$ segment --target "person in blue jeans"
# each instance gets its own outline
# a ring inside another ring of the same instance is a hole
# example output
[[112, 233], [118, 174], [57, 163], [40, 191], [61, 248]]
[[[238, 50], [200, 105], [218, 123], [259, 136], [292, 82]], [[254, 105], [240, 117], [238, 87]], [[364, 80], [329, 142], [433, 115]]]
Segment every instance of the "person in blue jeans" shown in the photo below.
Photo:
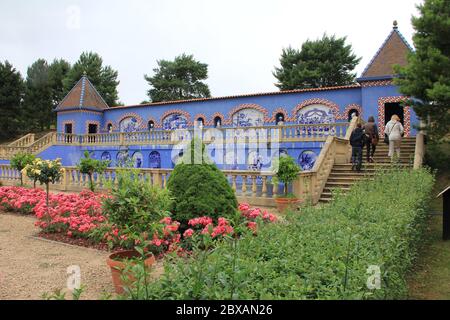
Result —
[[358, 123], [357, 126], [352, 133], [350, 137], [350, 143], [352, 147], [352, 171], [357, 170], [358, 172], [361, 171], [362, 161], [362, 152], [364, 144], [364, 140], [365, 136], [361, 123]]

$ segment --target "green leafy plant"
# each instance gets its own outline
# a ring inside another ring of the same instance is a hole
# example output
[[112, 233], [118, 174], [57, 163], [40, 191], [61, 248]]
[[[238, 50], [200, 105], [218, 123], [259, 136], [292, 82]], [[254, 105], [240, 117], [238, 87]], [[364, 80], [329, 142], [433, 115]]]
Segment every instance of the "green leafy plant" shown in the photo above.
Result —
[[[237, 199], [224, 174], [209, 160], [205, 154], [205, 146], [194, 138], [189, 145], [185, 154], [181, 160], [175, 167], [169, 178], [167, 186], [171, 192], [175, 200], [172, 205], [172, 210], [173, 218], [185, 225], [189, 220], [197, 217], [206, 216], [213, 218], [233, 216], [237, 209]], [[194, 151], [198, 145], [197, 152]]]
[[22, 171], [27, 165], [32, 164], [32, 163], [35, 158], [36, 157], [32, 154], [24, 153], [21, 152], [16, 154], [11, 158], [10, 163], [11, 167], [19, 171], [20, 177], [20, 185], [23, 186], [23, 175]]
[[108, 223], [113, 225], [122, 230], [125, 230], [129, 236], [135, 234], [137, 238], [143, 232], [151, 232], [155, 226], [162, 218], [170, 216], [169, 210], [173, 202], [170, 193], [167, 189], [162, 189], [156, 186], [152, 186], [150, 181], [146, 181], [140, 174], [140, 170], [132, 168], [122, 168], [117, 169], [116, 184], [109, 183], [110, 196], [105, 198], [102, 203], [103, 214], [107, 219]]
[[95, 190], [95, 184], [93, 180], [93, 176], [95, 173], [100, 174], [104, 173], [108, 166], [110, 162], [111, 161], [108, 161], [92, 159], [88, 151], [84, 151], [84, 158], [81, 158], [79, 163], [77, 166], [81, 173], [87, 175], [89, 180], [89, 186], [90, 190], [94, 192]]
[[[230, 238], [216, 244], [213, 250], [194, 247], [192, 255], [187, 258], [166, 258], [165, 271], [158, 280], [149, 283], [145, 296], [142, 290], [138, 298], [159, 299], [241, 299], [245, 300], [298, 299], [402, 299], [407, 297], [406, 276], [414, 264], [418, 247], [422, 242], [427, 218], [429, 201], [434, 182], [434, 176], [426, 169], [414, 170], [390, 169], [385, 172], [379, 172], [373, 181], [363, 181], [353, 186], [351, 191], [345, 195], [337, 194], [330, 205], [304, 208], [301, 216], [294, 213], [288, 215], [285, 222], [260, 226], [256, 237], [251, 234], [245, 235], [238, 240]], [[367, 284], [371, 274], [367, 272], [371, 265], [380, 269], [380, 289], [369, 288]]]
[[[56, 289], [51, 293], [45, 292], [41, 295], [42, 299], [47, 300], [67, 300], [66, 295], [67, 294], [61, 290], [63, 289]], [[82, 294], [85, 290], [87, 288], [83, 285], [81, 285], [80, 288], [71, 291], [72, 295], [72, 300], [80, 300]]]
[[280, 156], [273, 166], [276, 176], [272, 180], [273, 183], [277, 184], [281, 181], [284, 185], [284, 196], [289, 198], [288, 189], [289, 185], [295, 181], [298, 177], [298, 175], [301, 171], [301, 168], [298, 166], [293, 158], [289, 156]]

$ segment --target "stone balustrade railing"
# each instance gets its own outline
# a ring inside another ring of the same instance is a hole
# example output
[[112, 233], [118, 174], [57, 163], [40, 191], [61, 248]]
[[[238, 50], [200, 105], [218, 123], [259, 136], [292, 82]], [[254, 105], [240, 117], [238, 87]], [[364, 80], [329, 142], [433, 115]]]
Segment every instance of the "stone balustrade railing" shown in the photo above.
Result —
[[[283, 185], [272, 183], [273, 172], [224, 170], [223, 171], [236, 195], [240, 202], [247, 202], [253, 205], [268, 206], [274, 206], [273, 198], [283, 190]], [[63, 174], [60, 180], [51, 186], [52, 190], [77, 192], [89, 188], [89, 183], [88, 176], [80, 172], [77, 167], [63, 167]], [[139, 170], [139, 179], [143, 179], [150, 184], [163, 188], [166, 187], [172, 169], [147, 169], [143, 168]], [[93, 181], [99, 190], [104, 189], [111, 184], [117, 184], [116, 176], [118, 168], [109, 168], [102, 174], [94, 174]], [[4, 185], [18, 185], [20, 182], [20, 176], [18, 171], [11, 168], [9, 164], [0, 165], [0, 182]], [[34, 184], [26, 177], [23, 178], [26, 187]], [[306, 172], [301, 172], [300, 177], [308, 178], [309, 174]], [[308, 187], [303, 187], [303, 193], [308, 193]]]
[[27, 147], [33, 143], [34, 143], [35, 139], [35, 134], [31, 133], [30, 133], [16, 140], [8, 145], [10, 147]]
[[329, 136], [340, 137], [344, 137], [348, 132], [349, 123], [343, 122], [339, 123], [275, 126], [208, 129], [197, 131], [191, 129], [166, 131], [168, 130], [153, 130], [141, 132], [92, 134], [81, 135], [51, 132], [38, 140], [31, 142], [31, 135], [22, 142], [15, 141], [14, 145], [0, 146], [0, 159], [10, 159], [15, 153], [22, 152], [37, 154], [49, 146], [54, 145], [97, 146], [97, 145], [110, 146], [141, 145], [177, 144], [183, 141], [188, 141], [195, 136], [201, 134], [203, 141], [207, 143], [220, 140], [225, 143], [234, 142], [286, 142], [325, 141]]

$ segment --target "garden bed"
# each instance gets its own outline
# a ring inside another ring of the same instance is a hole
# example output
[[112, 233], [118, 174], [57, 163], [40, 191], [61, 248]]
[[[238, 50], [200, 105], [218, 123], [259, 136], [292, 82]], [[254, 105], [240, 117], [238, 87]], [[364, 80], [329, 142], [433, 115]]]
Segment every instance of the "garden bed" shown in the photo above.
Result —
[[93, 249], [104, 251], [111, 251], [107, 243], [97, 243], [89, 239], [85, 238], [76, 238], [70, 237], [65, 234], [61, 233], [50, 233], [40, 232], [36, 235], [39, 237], [48, 240], [64, 243], [77, 246]]
[[374, 181], [363, 181], [357, 184], [345, 196], [335, 195], [332, 204], [316, 208], [303, 208], [302, 213], [289, 216], [286, 224], [272, 224], [261, 228], [257, 237], [244, 237], [239, 240], [227, 239], [219, 244], [210, 252], [194, 251], [191, 259], [166, 261], [164, 273], [160, 279], [148, 285], [145, 296], [142, 291], [134, 293], [132, 298], [165, 299], [248, 299], [252, 300], [279, 299], [401, 299], [407, 297], [406, 277], [416, 258], [418, 245], [422, 240], [433, 177], [428, 171], [423, 169], [411, 171], [394, 170], [378, 174]]
[[[149, 230], [142, 233], [131, 232], [109, 223], [108, 217], [103, 215], [103, 208], [105, 200], [116, 201], [109, 195], [87, 191], [83, 191], [79, 194], [49, 193], [49, 205], [47, 206], [46, 194], [43, 190], [18, 187], [0, 187], [0, 208], [14, 215], [34, 215], [37, 219], [35, 223], [41, 230], [37, 235], [45, 239], [105, 251], [118, 251], [132, 248], [146, 239], [157, 257], [162, 257], [165, 253], [176, 251], [182, 254], [191, 251], [191, 237], [208, 235], [214, 241], [219, 240], [226, 236], [231, 236], [235, 231], [228, 219], [222, 218], [215, 220], [209, 217], [200, 217], [189, 220], [184, 228], [180, 230], [180, 223], [167, 216], [155, 222], [156, 228], [153, 232]], [[272, 222], [277, 220], [276, 216], [258, 208], [251, 208], [246, 204], [241, 204], [237, 213], [244, 227], [251, 231], [256, 232], [258, 222]]]

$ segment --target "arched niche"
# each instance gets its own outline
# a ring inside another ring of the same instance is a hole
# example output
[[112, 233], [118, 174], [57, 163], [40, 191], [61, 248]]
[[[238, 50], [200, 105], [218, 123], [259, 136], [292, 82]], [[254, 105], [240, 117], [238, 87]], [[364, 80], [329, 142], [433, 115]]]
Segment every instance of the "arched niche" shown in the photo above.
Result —
[[135, 132], [139, 130], [139, 125], [138, 121], [136, 117], [130, 116], [131, 117], [127, 117], [121, 120], [119, 124], [120, 132]]
[[333, 109], [325, 105], [317, 104], [312, 104], [314, 105], [309, 105], [302, 108], [298, 110], [296, 115], [298, 124], [316, 124], [333, 123], [336, 121], [335, 116]]
[[149, 168], [155, 168], [153, 169], [161, 168], [161, 156], [159, 152], [157, 151], [152, 151], [149, 156]]
[[233, 114], [232, 118], [232, 122], [235, 127], [254, 127], [263, 126], [265, 117], [264, 113], [258, 110], [251, 108], [245, 108], [240, 110]]
[[183, 115], [178, 113], [174, 113], [165, 117], [162, 122], [163, 129], [166, 130], [184, 129], [188, 127], [188, 122], [187, 118]]

